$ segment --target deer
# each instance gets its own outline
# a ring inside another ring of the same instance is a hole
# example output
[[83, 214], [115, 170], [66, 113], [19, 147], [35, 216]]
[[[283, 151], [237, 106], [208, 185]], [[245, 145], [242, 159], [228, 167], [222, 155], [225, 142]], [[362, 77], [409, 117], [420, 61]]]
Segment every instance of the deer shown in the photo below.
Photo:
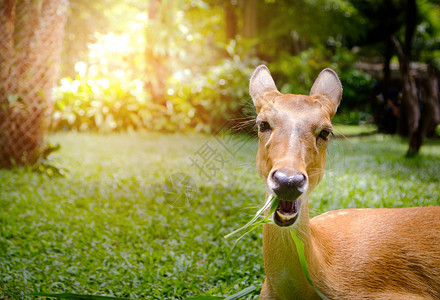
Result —
[[[380, 208], [355, 208], [330, 211], [310, 219], [309, 214], [309, 195], [323, 178], [326, 159], [326, 150], [333, 130], [332, 121], [342, 97], [342, 85], [336, 73], [328, 68], [323, 70], [312, 85], [309, 95], [285, 94], [279, 92], [268, 68], [262, 64], [256, 68], [250, 79], [249, 92], [257, 112], [256, 123], [258, 130], [258, 149], [256, 157], [257, 172], [266, 185], [266, 200], [269, 195], [277, 196], [280, 200], [272, 217], [273, 224], [263, 224], [263, 259], [266, 276], [261, 291], [261, 299], [322, 299], [317, 290], [329, 299], [440, 299], [440, 207]], [[292, 229], [304, 244], [304, 251], [310, 276], [315, 289], [309, 284], [301, 268], [298, 253], [291, 235]]]

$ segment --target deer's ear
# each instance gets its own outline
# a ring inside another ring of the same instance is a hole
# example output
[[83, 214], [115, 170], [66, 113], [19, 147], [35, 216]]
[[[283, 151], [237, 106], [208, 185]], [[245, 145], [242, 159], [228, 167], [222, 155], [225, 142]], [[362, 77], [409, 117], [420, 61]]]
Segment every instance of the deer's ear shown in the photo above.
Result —
[[334, 107], [335, 111], [341, 100], [342, 96], [342, 86], [340, 81], [336, 73], [331, 69], [326, 67], [319, 75], [315, 81], [312, 87], [310, 92], [310, 96], [320, 95], [318, 94], [324, 95], [330, 100]]
[[277, 88], [268, 68], [264, 65], [259, 65], [255, 70], [250, 80], [249, 91], [252, 98], [254, 104], [257, 109], [257, 113], [263, 105], [263, 95], [268, 92], [273, 91], [277, 91]]

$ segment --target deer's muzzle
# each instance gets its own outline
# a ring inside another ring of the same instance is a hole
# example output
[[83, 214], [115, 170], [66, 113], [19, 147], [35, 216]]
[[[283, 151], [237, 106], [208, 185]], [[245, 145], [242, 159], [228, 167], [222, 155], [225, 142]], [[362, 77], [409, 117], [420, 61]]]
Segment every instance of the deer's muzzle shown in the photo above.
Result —
[[297, 173], [289, 174], [288, 172], [281, 170], [276, 170], [271, 174], [270, 179], [269, 186], [277, 196], [279, 198], [284, 201], [293, 201], [297, 199], [306, 191], [307, 185], [308, 180], [306, 175], [302, 173]]

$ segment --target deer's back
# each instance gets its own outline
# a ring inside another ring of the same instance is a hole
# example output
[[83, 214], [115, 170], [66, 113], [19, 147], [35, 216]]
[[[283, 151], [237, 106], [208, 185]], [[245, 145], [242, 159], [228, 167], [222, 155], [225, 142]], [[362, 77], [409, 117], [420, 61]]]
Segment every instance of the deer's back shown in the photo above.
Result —
[[[391, 295], [404, 295], [425, 298], [440, 299], [440, 207], [416, 207], [414, 208], [382, 209], [351, 209], [332, 211], [316, 217], [310, 221], [314, 247], [324, 262], [321, 271], [312, 272], [312, 276], [323, 289], [331, 291], [338, 299], [359, 299], [371, 297], [377, 298], [392, 299]], [[356, 294], [351, 295], [354, 290]]]

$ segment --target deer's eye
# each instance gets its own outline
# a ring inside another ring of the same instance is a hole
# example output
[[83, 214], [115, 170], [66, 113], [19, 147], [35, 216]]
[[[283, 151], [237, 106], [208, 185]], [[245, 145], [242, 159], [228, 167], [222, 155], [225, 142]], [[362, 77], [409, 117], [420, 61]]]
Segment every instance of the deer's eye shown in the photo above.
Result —
[[271, 128], [268, 122], [262, 121], [258, 123], [258, 128], [260, 132], [266, 132], [271, 131]]
[[328, 140], [329, 136], [330, 135], [332, 131], [328, 129], [325, 129], [323, 130], [319, 133], [318, 138], [320, 138], [324, 140]]

